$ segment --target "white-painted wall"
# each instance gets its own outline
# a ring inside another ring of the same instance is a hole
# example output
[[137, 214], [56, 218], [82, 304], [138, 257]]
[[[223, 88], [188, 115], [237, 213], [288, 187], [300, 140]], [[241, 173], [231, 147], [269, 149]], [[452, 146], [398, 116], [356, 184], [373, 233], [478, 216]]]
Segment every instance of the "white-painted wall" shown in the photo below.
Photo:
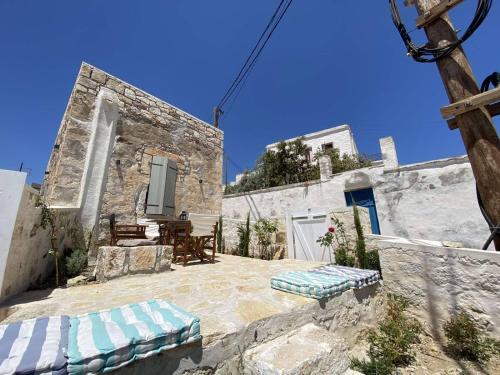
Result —
[[500, 271], [500, 252], [455, 248], [449, 248], [424, 244], [420, 241], [400, 239], [378, 241], [378, 245], [384, 282], [384, 287], [388, 292], [405, 297], [413, 303], [415, 312], [428, 322], [435, 336], [442, 336], [444, 322], [448, 320], [453, 313], [460, 311], [467, 311], [476, 321], [496, 338], [500, 338], [500, 290], [498, 286]]
[[312, 208], [323, 208], [334, 209], [346, 206], [344, 192], [373, 187], [381, 233], [382, 235], [439, 240], [458, 241], [469, 247], [480, 248], [489, 235], [489, 231], [478, 207], [475, 192], [475, 182], [470, 165], [466, 157], [460, 157], [404, 166], [384, 171], [384, 166], [376, 166], [337, 174], [326, 180], [297, 184], [245, 193], [225, 196], [223, 200], [222, 213], [224, 217], [235, 219], [243, 219], [249, 211], [252, 219], [265, 218], [283, 218], [288, 211]]
[[0, 170], [0, 292], [2, 291], [4, 282], [5, 272], [10, 247], [18, 211], [21, 200], [26, 179], [26, 173], [6, 170]]
[[[309, 134], [303, 136], [285, 140], [285, 142], [289, 142], [301, 137], [304, 144], [312, 149], [311, 157], [318, 151], [321, 151], [323, 144], [333, 143], [333, 147], [339, 149], [341, 155], [344, 154], [353, 155], [358, 153], [358, 151], [349, 125], [343, 125]], [[266, 146], [266, 150], [275, 150], [279, 142]]]
[[81, 218], [81, 222], [85, 229], [91, 230], [95, 227], [100, 210], [102, 198], [107, 178], [107, 172], [115, 138], [115, 131], [118, 118], [118, 100], [116, 94], [106, 88], [102, 88], [98, 95], [96, 103], [96, 108], [92, 122], [92, 131], [89, 143], [84, 171], [82, 180], [83, 182], [80, 193]]
[[[19, 172], [0, 170], [0, 302], [10, 297], [43, 283], [53, 270], [54, 266], [54, 258], [48, 253], [52, 246], [49, 228], [41, 228], [41, 222], [42, 208], [37, 206], [39, 191], [25, 185], [26, 174]], [[55, 244], [61, 255], [64, 248], [73, 247], [73, 240], [83, 238], [78, 218], [78, 209], [52, 208], [55, 217], [57, 243]]]

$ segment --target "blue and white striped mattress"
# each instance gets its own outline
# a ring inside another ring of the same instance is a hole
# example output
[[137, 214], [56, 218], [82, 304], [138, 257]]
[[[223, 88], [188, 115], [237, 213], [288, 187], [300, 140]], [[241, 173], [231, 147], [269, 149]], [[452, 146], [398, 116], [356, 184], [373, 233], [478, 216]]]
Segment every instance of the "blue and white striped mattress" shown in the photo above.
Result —
[[67, 350], [68, 346], [69, 320], [69, 316], [51, 316], [21, 321], [9, 324], [0, 325], [0, 375], [13, 374], [31, 374], [35, 375], [48, 374], [60, 375], [67, 374]]
[[353, 268], [351, 267], [339, 266], [332, 264], [328, 264], [330, 265], [323, 266], [310, 271], [314, 273], [319, 274], [331, 276], [338, 276], [347, 278], [349, 280], [351, 288], [357, 289], [374, 284], [380, 280], [380, 275], [378, 271], [372, 270]]
[[152, 300], [147, 302], [127, 305], [109, 310], [86, 314], [71, 318], [71, 325], [69, 335], [69, 349], [68, 370], [69, 374], [99, 373], [108, 372], [131, 363], [136, 360], [144, 358], [178, 346], [200, 340], [200, 322], [198, 318], [178, 307], [163, 300]]
[[311, 298], [318, 299], [328, 298], [337, 295], [350, 288], [349, 280], [345, 277], [339, 276], [324, 275], [317, 273], [295, 271], [287, 272], [271, 278], [271, 288]]

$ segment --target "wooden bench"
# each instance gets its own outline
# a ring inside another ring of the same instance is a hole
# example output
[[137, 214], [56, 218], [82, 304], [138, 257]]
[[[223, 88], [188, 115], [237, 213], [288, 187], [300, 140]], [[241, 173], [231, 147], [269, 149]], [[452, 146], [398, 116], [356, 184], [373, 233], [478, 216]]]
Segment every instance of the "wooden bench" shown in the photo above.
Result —
[[116, 224], [115, 214], [110, 215], [110, 229], [111, 237], [110, 246], [118, 246], [118, 240], [143, 239], [147, 239], [146, 234], [146, 225], [129, 224], [131, 225], [121, 224]]

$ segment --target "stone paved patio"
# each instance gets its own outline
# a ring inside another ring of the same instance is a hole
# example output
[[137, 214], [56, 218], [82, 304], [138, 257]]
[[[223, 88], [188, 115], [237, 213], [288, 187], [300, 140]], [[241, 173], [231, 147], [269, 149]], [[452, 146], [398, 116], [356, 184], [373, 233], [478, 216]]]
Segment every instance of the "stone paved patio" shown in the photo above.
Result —
[[373, 325], [382, 310], [383, 298], [378, 284], [359, 290], [348, 290], [341, 295], [326, 301], [318, 301], [270, 289], [270, 278], [277, 273], [294, 270], [308, 270], [321, 264], [292, 260], [268, 261], [225, 255], [218, 255], [214, 264], [194, 262], [187, 266], [173, 265], [171, 272], [155, 274], [127, 276], [99, 284], [92, 284], [60, 289], [27, 292], [14, 298], [0, 308], [0, 318], [7, 316], [3, 323], [44, 315], [59, 314], [73, 315], [156, 298], [166, 299], [197, 315], [201, 320], [202, 343], [166, 352], [160, 356], [137, 362], [118, 371], [116, 375], [163, 374], [198, 374], [201, 369], [208, 370], [207, 374], [241, 374], [242, 355], [245, 351], [312, 323], [333, 333], [334, 337], [352, 346], [362, 332]]
[[296, 307], [311, 303], [318, 303], [313, 300], [290, 294], [272, 290], [268, 284], [272, 275], [289, 270], [307, 270], [320, 264], [291, 260], [273, 261], [269, 262], [248, 258], [225, 255], [219, 255], [215, 264], [194, 262], [185, 267], [178, 265], [172, 265], [173, 271], [159, 274], [138, 275], [112, 280], [106, 283], [85, 285], [61, 289], [26, 292], [8, 302], [8, 306], [16, 311], [3, 322], [8, 322], [45, 315], [58, 314], [74, 315], [146, 300], [154, 298], [166, 299], [199, 316], [201, 320], [202, 333], [205, 345], [220, 337], [239, 330], [250, 323], [270, 316], [290, 311]]

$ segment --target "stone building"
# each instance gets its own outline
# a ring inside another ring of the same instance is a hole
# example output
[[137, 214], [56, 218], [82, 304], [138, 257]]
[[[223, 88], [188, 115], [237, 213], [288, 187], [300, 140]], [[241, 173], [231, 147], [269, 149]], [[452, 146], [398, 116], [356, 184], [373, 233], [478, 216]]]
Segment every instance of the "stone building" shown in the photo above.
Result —
[[42, 190], [46, 203], [50, 206], [78, 209], [83, 229], [94, 233], [100, 245], [109, 243], [109, 216], [115, 213], [118, 223], [135, 224], [137, 219], [152, 215], [176, 215], [181, 211], [217, 214], [221, 211], [222, 179], [223, 131], [105, 72], [86, 63], [82, 64], [61, 123], [45, 175]]

